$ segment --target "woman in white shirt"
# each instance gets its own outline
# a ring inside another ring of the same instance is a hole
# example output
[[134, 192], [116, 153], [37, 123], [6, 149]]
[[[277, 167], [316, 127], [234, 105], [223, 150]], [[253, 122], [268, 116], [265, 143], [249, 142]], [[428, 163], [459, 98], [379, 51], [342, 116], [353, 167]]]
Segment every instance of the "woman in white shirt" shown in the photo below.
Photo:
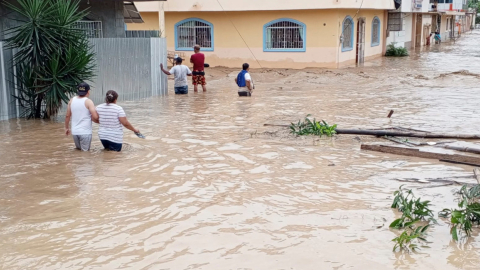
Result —
[[97, 106], [96, 109], [99, 116], [99, 125], [100, 125], [98, 133], [105, 150], [117, 151], [117, 152], [121, 151], [123, 142], [123, 126], [130, 130], [136, 133], [139, 133], [139, 130], [135, 128], [130, 124], [122, 107], [117, 105], [116, 104], [118, 98], [118, 94], [113, 90], [109, 90], [106, 94], [105, 103]]

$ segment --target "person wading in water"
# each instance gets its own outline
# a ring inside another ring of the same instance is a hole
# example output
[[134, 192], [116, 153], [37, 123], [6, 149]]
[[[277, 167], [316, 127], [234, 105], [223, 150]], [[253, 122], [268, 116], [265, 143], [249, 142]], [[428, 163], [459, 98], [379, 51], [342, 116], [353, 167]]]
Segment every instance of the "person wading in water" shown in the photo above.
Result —
[[[82, 82], [77, 87], [78, 96], [74, 97], [69, 101], [65, 121], [65, 134], [68, 135], [72, 134], [76, 148], [83, 151], [89, 151], [90, 149], [92, 137], [92, 121], [98, 123], [99, 118], [94, 105], [93, 101], [88, 98], [90, 94], [90, 86], [86, 83]], [[72, 123], [70, 130], [70, 119]]]
[[251, 96], [252, 92], [253, 92], [254, 86], [253, 81], [248, 71], [249, 71], [249, 65], [248, 63], [244, 63], [242, 67], [244, 69], [236, 76], [235, 81], [239, 87], [238, 91], [238, 95], [241, 96]]
[[170, 69], [170, 71], [165, 70], [163, 66], [163, 64], [160, 64], [161, 69], [164, 74], [169, 75], [174, 75], [174, 88], [175, 94], [188, 94], [188, 83], [187, 76], [192, 76], [192, 74], [190, 70], [187, 66], [183, 65], [182, 64], [182, 58], [178, 57], [180, 58], [176, 58], [176, 65]]
[[198, 85], [201, 85], [203, 89], [203, 93], [207, 91], [206, 84], [204, 68], [205, 64], [205, 55], [202, 53], [200, 53], [200, 48], [202, 48], [198, 45], [194, 45], [194, 53], [195, 54], [191, 55], [190, 61], [193, 65], [193, 71], [192, 82], [194, 86], [194, 92], [198, 92]]
[[132, 126], [127, 119], [124, 111], [122, 107], [117, 105], [116, 104], [118, 98], [118, 94], [113, 90], [109, 90], [106, 94], [105, 103], [97, 106], [96, 110], [97, 110], [99, 117], [99, 123], [100, 125], [98, 133], [100, 141], [106, 150], [117, 151], [117, 152], [121, 151], [123, 142], [123, 129], [122, 125], [126, 128], [132, 131], [136, 134], [140, 134], [140, 131]]

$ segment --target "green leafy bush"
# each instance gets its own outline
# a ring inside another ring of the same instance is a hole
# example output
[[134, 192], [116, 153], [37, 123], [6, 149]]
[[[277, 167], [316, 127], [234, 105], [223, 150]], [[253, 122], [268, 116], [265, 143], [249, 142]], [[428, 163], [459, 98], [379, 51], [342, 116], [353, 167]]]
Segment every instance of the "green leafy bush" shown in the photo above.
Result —
[[456, 241], [458, 241], [458, 236], [462, 230], [466, 235], [466, 236], [470, 236], [472, 231], [473, 225], [480, 225], [480, 203], [478, 202], [480, 198], [480, 185], [477, 185], [469, 189], [465, 184], [459, 191], [460, 197], [460, 201], [458, 205], [460, 209], [445, 209], [440, 212], [439, 216], [447, 218], [450, 217], [450, 221], [452, 227], [450, 231], [452, 238]]
[[404, 47], [396, 47], [395, 44], [397, 44], [393, 42], [387, 46], [387, 48], [385, 56], [402, 57], [407, 56], [409, 55], [408, 50]]
[[8, 47], [17, 49], [14, 59], [17, 69], [17, 77], [19, 94], [15, 97], [19, 100], [26, 118], [48, 118], [57, 114], [63, 103], [67, 103], [70, 97], [76, 93], [76, 87], [80, 82], [91, 79], [94, 75], [94, 56], [91, 52], [89, 44], [83, 31], [75, 27], [76, 23], [82, 20], [89, 12], [80, 9], [78, 0], [17, 0], [15, 4], [8, 2], [4, 3], [8, 8], [22, 16], [19, 25], [7, 30], [10, 37], [6, 39]]
[[290, 129], [292, 134], [299, 136], [312, 135], [321, 136], [325, 135], [329, 137], [333, 136], [336, 132], [337, 124], [330, 126], [326, 122], [322, 120], [322, 122], [317, 122], [316, 119], [311, 120], [308, 118], [312, 115], [307, 115], [304, 121], [302, 122], [299, 120], [297, 124], [291, 122]]

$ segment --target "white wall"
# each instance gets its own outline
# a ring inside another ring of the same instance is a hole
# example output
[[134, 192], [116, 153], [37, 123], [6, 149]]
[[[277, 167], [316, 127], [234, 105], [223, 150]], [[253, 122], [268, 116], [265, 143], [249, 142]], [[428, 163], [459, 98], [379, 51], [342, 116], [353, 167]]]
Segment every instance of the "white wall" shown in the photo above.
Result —
[[412, 40], [412, 28], [413, 14], [411, 13], [402, 13], [402, 17], [404, 17], [403, 22], [403, 31], [397, 31], [395, 32], [391, 31], [386, 43], [388, 45], [392, 43], [392, 42], [396, 42], [396, 46], [398, 47], [402, 47], [409, 46], [407, 47], [409, 50], [410, 46], [409, 45]]

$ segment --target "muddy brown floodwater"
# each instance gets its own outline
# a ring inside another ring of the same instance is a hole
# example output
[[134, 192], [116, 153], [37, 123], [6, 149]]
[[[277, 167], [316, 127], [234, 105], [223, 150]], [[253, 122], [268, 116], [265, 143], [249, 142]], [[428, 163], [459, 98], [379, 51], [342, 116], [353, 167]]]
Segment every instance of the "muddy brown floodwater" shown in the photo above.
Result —
[[[344, 128], [400, 126], [442, 132], [480, 133], [479, 85], [480, 79], [480, 31], [465, 35], [455, 44], [443, 44], [405, 58], [382, 58], [360, 67], [335, 70], [308, 69], [304, 70], [252, 70], [257, 88], [252, 98], [238, 98], [232, 81], [238, 70], [216, 68], [208, 70], [209, 93], [162, 97], [135, 102], [121, 102], [131, 120], [148, 138], [142, 141], [127, 131], [125, 151], [119, 154], [102, 151], [95, 131], [92, 151], [84, 154], [74, 150], [72, 139], [63, 136], [63, 122], [13, 120], [0, 123], [0, 269], [340, 269], [478, 269], [480, 264], [480, 229], [475, 229], [472, 237], [458, 245], [450, 241], [449, 225], [442, 219], [428, 231], [429, 246], [416, 254], [393, 253], [391, 240], [400, 233], [387, 227], [399, 215], [390, 208], [393, 193], [402, 183], [397, 179], [450, 177], [473, 183], [472, 167], [443, 163], [431, 160], [360, 151], [360, 142], [374, 142], [382, 139], [344, 135], [332, 139], [294, 138], [283, 129], [263, 127], [264, 123], [287, 124], [310, 114]], [[455, 206], [455, 186], [432, 187], [419, 183], [408, 183], [422, 199], [431, 200], [435, 211]], [[396, 111], [391, 119], [385, 118], [391, 108]]]

